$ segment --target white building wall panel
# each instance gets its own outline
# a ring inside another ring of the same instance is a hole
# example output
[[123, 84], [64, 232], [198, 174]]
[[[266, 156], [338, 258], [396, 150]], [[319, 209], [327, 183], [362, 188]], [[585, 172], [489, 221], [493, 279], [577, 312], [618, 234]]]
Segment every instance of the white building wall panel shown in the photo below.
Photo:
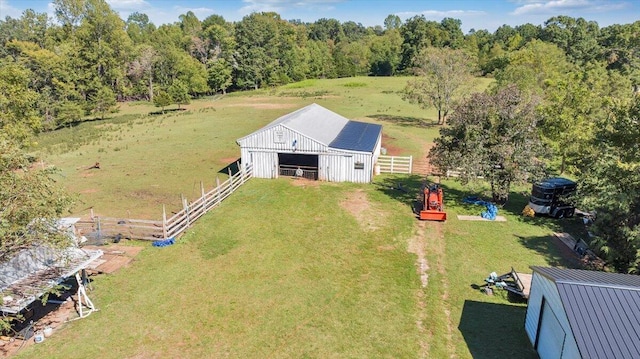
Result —
[[381, 154], [381, 147], [382, 137], [382, 133], [379, 134], [375, 147], [374, 148], [371, 164], [372, 162], [372, 169], [373, 167], [373, 166], [377, 161], [379, 157]]
[[[553, 311], [567, 336], [564, 345], [562, 355], [562, 359], [575, 358], [580, 358], [579, 352], [567, 317], [556, 286], [554, 282], [535, 272], [533, 273], [531, 288], [525, 320], [525, 330], [532, 344], [535, 345], [539, 322], [542, 309], [542, 298], [544, 297], [545, 301]], [[545, 344], [539, 342], [539, 346]]]
[[[332, 182], [343, 182], [368, 183], [372, 181], [373, 167], [372, 157], [370, 153], [348, 152], [339, 152], [335, 151], [327, 154], [323, 154], [319, 156], [319, 179]], [[355, 167], [357, 162], [358, 168]]]
[[[277, 178], [278, 174], [277, 168], [278, 160], [277, 152], [275, 152], [248, 151], [248, 163], [253, 163], [253, 176], [257, 178]], [[244, 156], [242, 162], [245, 163]]]

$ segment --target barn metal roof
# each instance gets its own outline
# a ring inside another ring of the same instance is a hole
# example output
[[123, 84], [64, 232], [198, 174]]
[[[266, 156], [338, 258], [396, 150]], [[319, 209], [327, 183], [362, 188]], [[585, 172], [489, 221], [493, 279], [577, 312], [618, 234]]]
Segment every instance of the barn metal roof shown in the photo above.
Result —
[[534, 271], [555, 282], [569, 322], [582, 357], [589, 358], [640, 358], [640, 276], [634, 275], [572, 269], [566, 269], [543, 267], [531, 267]]
[[381, 131], [381, 125], [359, 122], [350, 120], [317, 104], [314, 103], [278, 118], [262, 128], [237, 140], [238, 145], [243, 140], [258, 133], [280, 125], [290, 129], [334, 149], [338, 149], [358, 151], [373, 151]]
[[354, 121], [349, 121], [335, 139], [328, 145], [332, 148], [349, 150], [366, 152], [370, 152], [374, 150], [382, 129], [381, 125], [367, 123]]
[[280, 117], [264, 127], [245, 137], [248, 137], [256, 133], [278, 125], [282, 125], [324, 144], [329, 145], [339, 134], [350, 120], [317, 104], [314, 103], [300, 109]]

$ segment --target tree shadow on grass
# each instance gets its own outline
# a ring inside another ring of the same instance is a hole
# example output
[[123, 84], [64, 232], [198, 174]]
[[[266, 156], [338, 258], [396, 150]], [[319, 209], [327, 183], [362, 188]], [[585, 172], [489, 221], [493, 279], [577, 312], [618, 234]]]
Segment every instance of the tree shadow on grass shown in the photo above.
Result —
[[378, 191], [382, 192], [389, 197], [402, 203], [409, 207], [414, 214], [417, 214], [420, 210], [419, 193], [424, 181], [424, 177], [417, 175], [399, 175], [395, 176], [387, 176], [380, 180], [374, 183]]
[[463, 307], [460, 323], [458, 327], [473, 358], [477, 359], [494, 358], [538, 358], [538, 357], [527, 337], [524, 328], [524, 321], [526, 313], [526, 307], [466, 300]]
[[[425, 180], [424, 176], [416, 175], [398, 175], [396, 176], [390, 176], [386, 177], [381, 180], [376, 182], [377, 189], [392, 198], [410, 207], [413, 212], [417, 216], [422, 208], [422, 200], [421, 190], [424, 184], [438, 183], [429, 177]], [[444, 184], [439, 184], [443, 189], [444, 194], [445, 212], [448, 203], [462, 203], [463, 198], [470, 195], [470, 192], [458, 190], [450, 187]]]
[[149, 115], [162, 115], [174, 112], [180, 112], [188, 110], [185, 108], [175, 108], [173, 109], [168, 109], [155, 111], [149, 112]]
[[434, 127], [438, 126], [437, 120], [428, 119], [406, 116], [397, 116], [382, 114], [377, 114], [375, 115], [368, 115], [367, 117], [376, 119], [380, 121], [387, 122], [401, 126], [410, 127], [414, 127], [427, 128]]
[[557, 238], [554, 236], [542, 236], [526, 237], [514, 235], [523, 246], [538, 253], [545, 258], [549, 266], [572, 268], [582, 268], [580, 257], [570, 248]]

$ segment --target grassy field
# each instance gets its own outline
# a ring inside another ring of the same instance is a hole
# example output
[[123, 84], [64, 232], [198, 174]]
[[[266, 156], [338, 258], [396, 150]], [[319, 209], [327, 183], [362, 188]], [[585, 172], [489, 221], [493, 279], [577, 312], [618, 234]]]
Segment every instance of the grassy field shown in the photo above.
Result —
[[[445, 224], [416, 221], [411, 210], [423, 178], [416, 176], [380, 176], [370, 185], [306, 182], [287, 179], [270, 180], [252, 179], [214, 211], [204, 217], [173, 246], [159, 249], [146, 243], [126, 242], [146, 246], [133, 265], [109, 276], [96, 276], [91, 297], [101, 310], [87, 319], [67, 324], [46, 341], [22, 351], [18, 357], [77, 358], [208, 358], [461, 358], [536, 357], [523, 329], [526, 304], [509, 299], [503, 291], [489, 297], [476, 288], [490, 272], [527, 271], [530, 265], [570, 266], [549, 236], [552, 231], [578, 228], [573, 222], [521, 217], [526, 188], [515, 190], [508, 205], [499, 212], [508, 222], [463, 222], [454, 215], [477, 210], [460, 202], [463, 197], [483, 190], [464, 188], [452, 181], [444, 181], [448, 220]], [[123, 105], [116, 119], [86, 123], [39, 139], [46, 163], [61, 167], [60, 180], [82, 194], [77, 213], [89, 206], [104, 214], [159, 217], [162, 204], [178, 206], [180, 193], [196, 196], [201, 179], [209, 188], [220, 170], [239, 155], [236, 139], [297, 108], [315, 102], [345, 116], [383, 124], [386, 146], [408, 155], [421, 156], [424, 145], [437, 136], [434, 114], [402, 101], [398, 93], [407, 80], [400, 78], [360, 78], [304, 82], [274, 89], [195, 101], [184, 111], [150, 116], [156, 109], [146, 104]], [[427, 278], [421, 278], [416, 265], [416, 246], [422, 251]], [[86, 170], [98, 160], [102, 169]], [[406, 191], [397, 190], [399, 182]]]

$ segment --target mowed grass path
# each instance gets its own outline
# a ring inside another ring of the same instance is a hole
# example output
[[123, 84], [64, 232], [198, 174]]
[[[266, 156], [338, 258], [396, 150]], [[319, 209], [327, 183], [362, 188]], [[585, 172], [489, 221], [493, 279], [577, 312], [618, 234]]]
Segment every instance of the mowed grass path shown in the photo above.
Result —
[[[24, 357], [75, 358], [99, 357], [104, 358], [204, 358], [211, 357], [254, 358], [335, 358], [412, 357], [417, 353], [419, 340], [414, 317], [414, 293], [417, 281], [412, 256], [407, 254], [405, 240], [411, 233], [413, 217], [402, 210], [403, 205], [370, 186], [323, 184], [315, 186], [295, 186], [288, 180], [254, 180], [250, 181], [221, 206], [203, 219], [174, 246], [160, 249], [150, 247], [143, 251], [134, 265], [111, 276], [97, 276], [92, 296], [101, 310], [88, 318], [68, 325], [44, 343], [24, 352]], [[362, 222], [344, 207], [355, 190], [370, 199], [370, 207], [364, 210], [371, 220]]]
[[[204, 217], [173, 246], [160, 249], [145, 243], [132, 243], [146, 246], [133, 265], [112, 275], [95, 277], [93, 300], [101, 310], [87, 319], [69, 323], [47, 340], [23, 351], [19, 357], [76, 358], [221, 358], [453, 358], [536, 357], [523, 330], [525, 303], [512, 303], [502, 291], [491, 297], [475, 289], [492, 270], [502, 274], [513, 267], [527, 273], [530, 265], [567, 265], [548, 236], [563, 223], [542, 219], [525, 219], [518, 215], [527, 199], [516, 192], [502, 213], [508, 222], [459, 222], [454, 215], [476, 210], [460, 204], [460, 198], [473, 192], [453, 182], [444, 181], [448, 219], [447, 223], [417, 222], [411, 210], [423, 178], [416, 176], [379, 176], [372, 185], [320, 183], [302, 185], [291, 179], [266, 180], [251, 179], [214, 211]], [[115, 126], [107, 122], [96, 122], [61, 131], [42, 141], [43, 147], [52, 149], [47, 162], [61, 165], [64, 182], [73, 189], [99, 188], [97, 192], [82, 193], [84, 200], [106, 210], [153, 216], [153, 208], [193, 187], [199, 192], [199, 177], [215, 178], [226, 157], [238, 156], [236, 139], [301, 106], [316, 102], [347, 117], [382, 123], [389, 144], [415, 156], [437, 135], [434, 114], [403, 102], [397, 92], [406, 79], [363, 79], [306, 82], [274, 90], [195, 101], [188, 112], [148, 117], [149, 105], [123, 106], [120, 125], [70, 151], [55, 152], [56, 144], [73, 133], [91, 138], [95, 126]], [[414, 254], [408, 252], [409, 242], [423, 240], [429, 283], [422, 287]], [[99, 153], [104, 169], [87, 171], [75, 169]], [[147, 197], [131, 198], [131, 187], [148, 189]], [[159, 158], [175, 149], [171, 163]], [[139, 166], [127, 165], [138, 155]], [[154, 174], [156, 168], [163, 168], [170, 173]], [[128, 141], [129, 145], [117, 151], [113, 148]], [[396, 190], [399, 182], [406, 191]], [[111, 165], [120, 171], [107, 171]]]

